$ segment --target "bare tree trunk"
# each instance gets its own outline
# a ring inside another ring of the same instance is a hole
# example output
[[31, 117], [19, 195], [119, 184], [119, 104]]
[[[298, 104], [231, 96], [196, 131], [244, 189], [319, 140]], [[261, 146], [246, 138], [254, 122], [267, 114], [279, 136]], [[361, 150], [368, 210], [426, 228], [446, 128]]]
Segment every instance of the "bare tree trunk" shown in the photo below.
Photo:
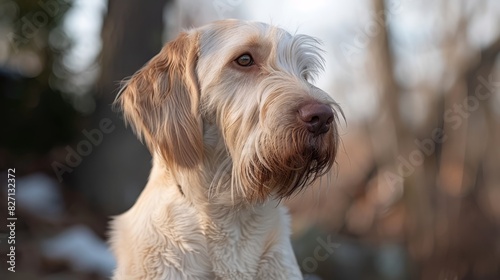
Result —
[[[399, 112], [399, 99], [400, 89], [394, 77], [393, 68], [393, 59], [388, 37], [386, 11], [384, 0], [373, 0], [372, 5], [377, 15], [383, 15], [380, 19], [379, 32], [374, 36], [370, 45], [370, 59], [368, 63], [368, 77], [375, 87], [375, 92], [382, 101], [379, 110], [380, 114], [375, 123], [370, 123], [371, 130], [371, 134], [376, 137], [373, 139], [375, 156], [378, 163], [379, 167], [385, 165], [387, 161], [391, 161], [398, 154], [398, 137], [404, 134], [401, 130], [403, 129]], [[389, 132], [385, 129], [380, 128], [391, 128]]]
[[162, 45], [163, 15], [163, 9], [168, 0], [151, 0], [147, 1], [135, 0], [122, 1], [116, 0], [108, 0], [108, 12], [104, 21], [102, 36], [103, 47], [101, 55], [101, 74], [98, 85], [96, 100], [96, 113], [88, 126], [87, 130], [98, 129], [100, 122], [104, 119], [110, 119], [115, 128], [112, 132], [103, 135], [103, 142], [96, 147], [90, 155], [84, 158], [81, 165], [76, 168], [74, 174], [77, 186], [97, 203], [100, 208], [107, 214], [115, 214], [121, 212], [130, 207], [144, 186], [150, 169], [151, 156], [147, 150], [137, 139], [130, 130], [125, 128], [123, 121], [119, 114], [112, 111], [111, 105], [117, 92], [120, 81], [131, 75], [159, 51]]

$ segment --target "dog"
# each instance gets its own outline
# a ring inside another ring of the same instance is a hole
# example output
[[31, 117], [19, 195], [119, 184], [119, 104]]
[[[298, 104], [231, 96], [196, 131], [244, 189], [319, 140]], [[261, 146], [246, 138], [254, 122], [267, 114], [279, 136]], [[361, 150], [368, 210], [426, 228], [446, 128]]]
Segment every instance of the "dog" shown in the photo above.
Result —
[[147, 184], [134, 206], [111, 222], [110, 245], [117, 259], [117, 265], [113, 279], [288, 279], [303, 279], [290, 242], [290, 219], [286, 209], [280, 202], [303, 189], [329, 170], [334, 163], [338, 144], [337, 118], [340, 108], [329, 95], [312, 84], [313, 79], [323, 68], [324, 62], [318, 40], [305, 35], [292, 35], [280, 28], [262, 23], [236, 20], [222, 20], [181, 33], [176, 39], [166, 44], [158, 54], [126, 81], [116, 98], [115, 103], [122, 111], [125, 120], [148, 147], [153, 157], [153, 167]]

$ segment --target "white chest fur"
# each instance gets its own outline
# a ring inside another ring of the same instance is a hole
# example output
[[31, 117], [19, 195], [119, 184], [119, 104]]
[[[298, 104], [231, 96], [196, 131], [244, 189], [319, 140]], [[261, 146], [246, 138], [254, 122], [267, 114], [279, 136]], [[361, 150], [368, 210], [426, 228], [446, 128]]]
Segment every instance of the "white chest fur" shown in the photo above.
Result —
[[189, 202], [177, 187], [153, 170], [149, 183], [134, 206], [129, 211], [113, 220], [111, 244], [119, 263], [114, 279], [302, 279], [290, 242], [289, 218], [285, 208], [272, 201], [249, 208], [241, 209], [211, 205], [206, 202], [202, 212]]

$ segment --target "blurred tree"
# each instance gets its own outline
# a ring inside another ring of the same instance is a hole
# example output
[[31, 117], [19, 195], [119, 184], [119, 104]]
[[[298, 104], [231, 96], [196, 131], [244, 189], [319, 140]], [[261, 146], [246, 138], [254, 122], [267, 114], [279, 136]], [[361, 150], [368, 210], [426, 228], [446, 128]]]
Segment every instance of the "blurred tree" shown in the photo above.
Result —
[[[481, 49], [472, 47], [469, 41], [471, 21], [477, 20], [479, 12], [487, 5], [486, 1], [479, 1], [472, 11], [462, 5], [457, 8], [451, 1], [445, 1], [440, 4], [443, 10], [457, 9], [455, 13], [441, 14], [443, 26], [439, 27], [443, 33], [437, 49], [443, 60], [445, 72], [442, 76], [451, 80], [450, 85], [441, 82], [434, 90], [429, 81], [422, 81], [413, 88], [403, 89], [396, 81], [393, 71], [397, 62], [393, 57], [390, 32], [385, 21], [381, 21], [382, 29], [371, 39], [367, 67], [370, 81], [374, 86], [381, 105], [375, 118], [368, 120], [367, 127], [372, 138], [377, 181], [367, 178], [362, 195], [356, 198], [348, 213], [355, 212], [360, 204], [376, 217], [361, 228], [348, 225], [359, 225], [363, 219], [354, 215], [348, 216], [347, 230], [372, 240], [376, 236], [376, 243], [388, 239], [395, 243], [403, 240], [407, 244], [410, 255], [418, 266], [418, 279], [499, 279], [500, 273], [498, 266], [500, 255], [498, 249], [490, 245], [498, 242], [499, 224], [499, 211], [491, 206], [493, 199], [485, 196], [500, 197], [500, 178], [498, 174], [500, 159], [498, 145], [500, 122], [492, 111], [494, 103], [486, 101], [498, 92], [498, 68], [500, 49], [500, 36]], [[414, 125], [400, 116], [403, 95], [428, 94], [432, 96], [425, 105], [431, 112], [420, 125]], [[375, 207], [378, 197], [385, 193], [393, 193], [399, 188], [405, 191], [403, 196], [382, 207]], [[386, 0], [372, 0], [374, 11], [388, 13]], [[404, 228], [397, 236], [387, 227]], [[396, 214], [404, 217], [397, 222], [405, 225], [395, 225], [393, 218]], [[387, 171], [397, 176], [393, 182], [387, 180]], [[435, 131], [439, 131], [442, 136], [435, 138]], [[492, 223], [491, 217], [496, 217], [496, 223]]]
[[[58, 87], [61, 81], [60, 74], [66, 72], [62, 63], [63, 56], [72, 46], [71, 42], [61, 28], [64, 16], [72, 5], [69, 1], [50, 6], [43, 2], [21, 0], [17, 1], [0, 1], [0, 45], [8, 47], [0, 58], [0, 119], [2, 123], [0, 134], [0, 154], [4, 160], [0, 160], [0, 170], [8, 166], [17, 166], [19, 173], [26, 169], [49, 169], [47, 154], [55, 147], [68, 143], [75, 138], [77, 113], [67, 100], [69, 93], [61, 91]], [[47, 161], [44, 166], [35, 164], [41, 159]], [[60, 40], [57, 45], [52, 39], [56, 34]]]
[[131, 75], [157, 53], [162, 48], [163, 18], [164, 8], [168, 0], [151, 0], [147, 1], [133, 0], [128, 1], [108, 0], [108, 13], [105, 18], [102, 33], [103, 47], [100, 60], [101, 64], [101, 74], [96, 90], [96, 111], [87, 127], [91, 129], [99, 128], [100, 121], [106, 118], [111, 119], [116, 128], [112, 133], [104, 135], [104, 140], [83, 162], [74, 175], [74, 182], [82, 191], [86, 193], [108, 214], [117, 214], [131, 206], [144, 186], [151, 167], [150, 161], [151, 157], [145, 147], [139, 142], [130, 129], [126, 129], [119, 113], [113, 111], [111, 106], [119, 87], [119, 82]]

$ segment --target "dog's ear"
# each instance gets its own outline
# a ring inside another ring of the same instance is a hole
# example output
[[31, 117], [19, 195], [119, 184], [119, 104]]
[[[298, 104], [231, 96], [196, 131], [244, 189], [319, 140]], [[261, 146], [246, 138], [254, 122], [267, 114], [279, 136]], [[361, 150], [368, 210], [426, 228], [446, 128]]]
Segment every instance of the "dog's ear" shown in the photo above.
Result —
[[195, 71], [199, 47], [197, 34], [182, 33], [173, 41], [165, 45], [161, 51], [129, 79], [119, 93], [114, 104], [122, 109], [126, 122], [130, 124], [139, 138], [144, 140], [148, 146], [152, 154], [158, 153], [170, 167], [178, 166], [192, 168], [200, 162], [203, 156], [203, 146], [202, 123], [199, 111], [199, 87]]

